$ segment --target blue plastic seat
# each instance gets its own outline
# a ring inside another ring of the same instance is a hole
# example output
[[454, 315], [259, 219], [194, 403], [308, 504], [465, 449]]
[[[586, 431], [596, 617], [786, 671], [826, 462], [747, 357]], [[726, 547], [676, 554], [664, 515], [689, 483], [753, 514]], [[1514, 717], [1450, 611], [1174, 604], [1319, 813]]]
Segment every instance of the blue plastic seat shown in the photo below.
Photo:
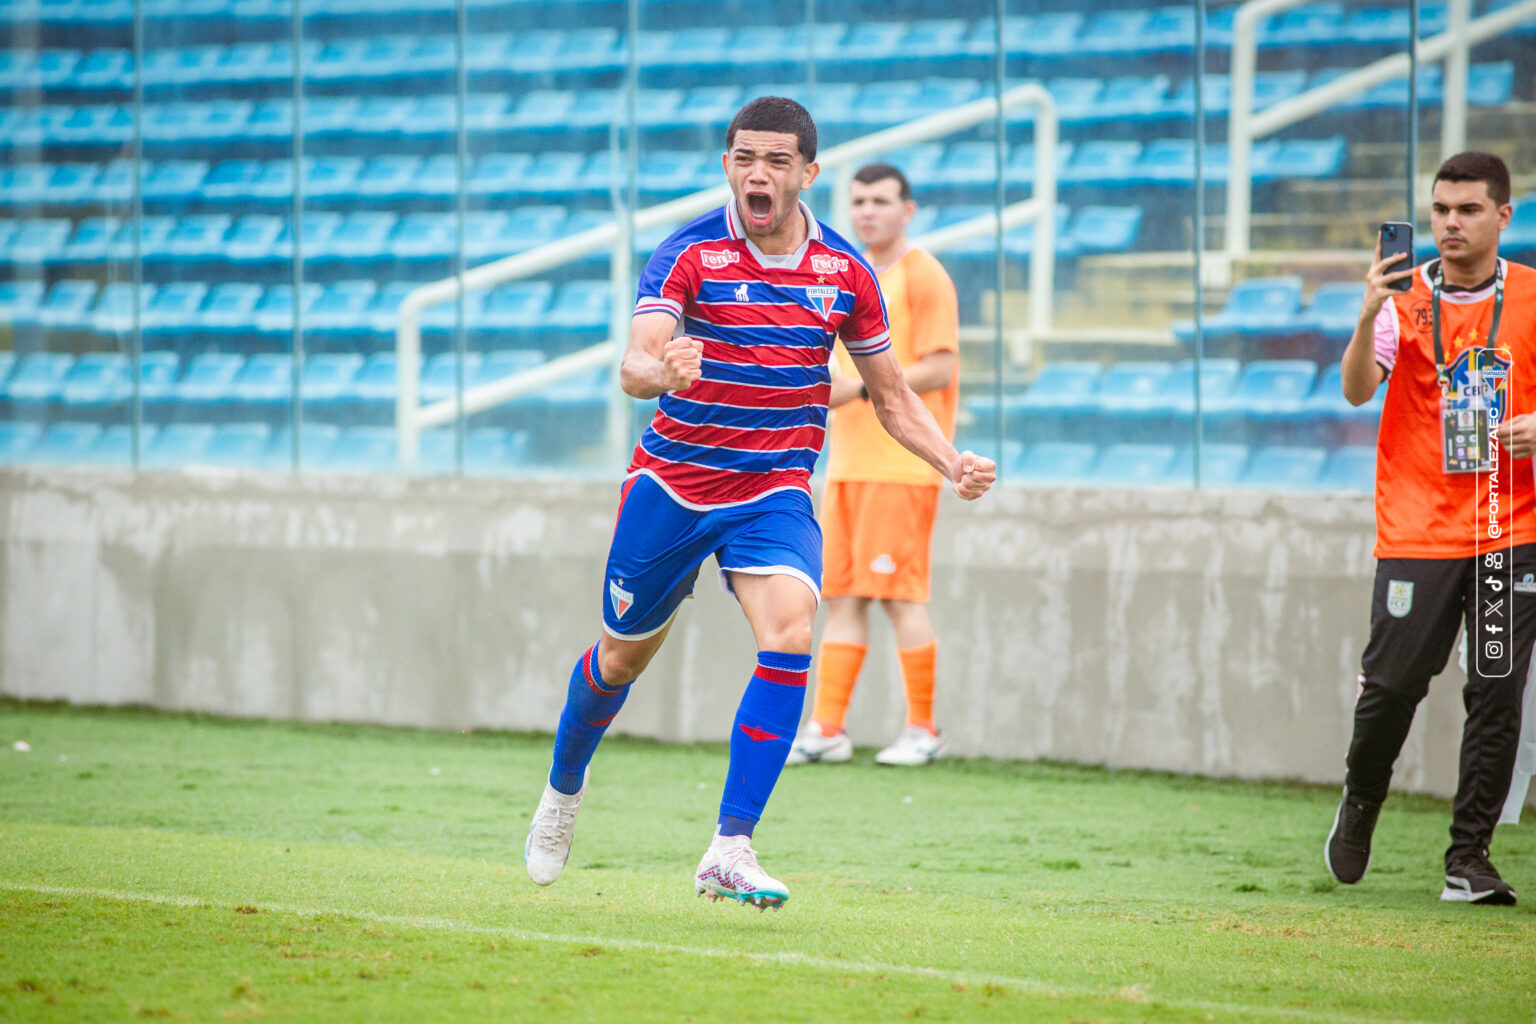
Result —
[[[162, 252], [167, 238], [176, 227], [176, 218], [170, 215], [143, 216], [139, 222], [138, 253], [141, 258], [146, 254]], [[123, 218], [107, 249], [107, 258], [113, 261], [127, 263], [134, 259], [134, 226], [131, 218]]]
[[[291, 80], [294, 71], [293, 48], [290, 41], [279, 40], [268, 42], [239, 42], [223, 47], [211, 77], [220, 82], [229, 84], [254, 85], [265, 83], [283, 83]], [[318, 40], [306, 40], [304, 51], [304, 64], [307, 72], [324, 47]]]
[[249, 356], [228, 383], [221, 398], [231, 407], [225, 414], [234, 417], [269, 415], [290, 405], [293, 397], [293, 357], [287, 353], [257, 353]]
[[71, 264], [85, 264], [105, 262], [109, 257], [112, 240], [121, 229], [122, 221], [115, 217], [89, 217], [81, 220], [63, 247], [60, 261]]
[[607, 330], [612, 291], [611, 282], [605, 281], [574, 281], [563, 285], [547, 313], [547, 322], [552, 326], [569, 330]]
[[172, 160], [155, 162], [144, 175], [142, 187], [144, 202], [159, 205], [186, 204], [196, 199], [201, 193], [201, 186], [211, 167], [207, 160]]
[[[279, 284], [268, 288], [254, 310], [252, 327], [258, 334], [283, 336], [291, 335], [295, 324], [295, 294], [292, 284]], [[297, 306], [300, 311], [307, 310], [324, 292], [324, 286], [316, 282], [305, 282]]]
[[1536, 258], [1536, 193], [1516, 200], [1509, 225], [1500, 235], [1500, 250], [1515, 260], [1529, 264]]
[[1230, 391], [1205, 397], [1202, 402], [1203, 419], [1208, 428], [1225, 439], [1245, 439], [1250, 443], [1274, 443], [1276, 431], [1302, 410], [1306, 400], [1312, 393], [1318, 376], [1316, 363], [1306, 360], [1258, 360], [1245, 365], [1235, 388]]
[[268, 424], [259, 422], [217, 424], [213, 435], [200, 456], [210, 464], [238, 468], [280, 468], [288, 463], [288, 452], [273, 452], [273, 430]]
[[14, 464], [29, 461], [32, 450], [42, 433], [42, 425], [36, 422], [7, 420], [0, 420], [0, 464]]
[[[82, 461], [92, 464], [124, 466], [130, 465], [133, 459], [134, 429], [130, 423], [113, 423], [105, 425], [93, 444], [82, 455]], [[151, 423], [141, 423], [139, 427], [139, 441], [141, 453], [155, 441], [160, 427]]]
[[1324, 449], [1307, 447], [1272, 445], [1258, 450], [1252, 457], [1239, 482], [1239, 486], [1279, 490], [1307, 490], [1315, 488], [1328, 454]]
[[1366, 446], [1345, 446], [1329, 452], [1327, 460], [1314, 484], [1319, 490], [1371, 493], [1374, 489], [1376, 454], [1374, 447]]
[[163, 334], [168, 333], [176, 334], [196, 331], [201, 324], [199, 312], [209, 293], [209, 287], [205, 282], [189, 281], [173, 281], [158, 287], [144, 304], [140, 320], [142, 330], [147, 333]]
[[535, 158], [530, 153], [490, 153], [477, 158], [465, 181], [465, 190], [469, 195], [490, 198], [505, 198], [525, 192], [522, 183], [523, 175]]
[[[1408, 41], [1410, 34], [1410, 12], [1406, 7], [1390, 6], [1376, 6], [1354, 10], [1346, 17], [1339, 38], [1359, 44], [1401, 46]], [[1448, 23], [1448, 5], [1440, 2], [1426, 2], [1421, 4], [1418, 12], [1420, 37], [1425, 38], [1442, 33]]]
[[688, 89], [678, 111], [679, 116], [687, 119], [696, 126], [723, 128], [743, 103], [743, 91], [740, 87], [731, 85], [706, 85]]
[[877, 63], [891, 61], [906, 56], [901, 46], [908, 33], [908, 26], [902, 21], [883, 22], [877, 21], [865, 21], [851, 26], [844, 40], [836, 59], [840, 61], [853, 61]]
[[291, 259], [293, 255], [291, 244], [279, 249], [279, 239], [283, 237], [287, 223], [283, 218], [271, 215], [249, 214], [239, 219], [230, 230], [223, 243], [223, 259], [234, 264], [251, 264], [275, 262]]
[[380, 199], [398, 198], [408, 194], [410, 180], [421, 168], [422, 158], [418, 156], [387, 155], [375, 157], [367, 162], [358, 173], [353, 184], [353, 190], [362, 197]]
[[542, 352], [526, 349], [500, 349], [487, 352], [478, 367], [472, 381], [475, 386], [494, 382], [539, 366], [544, 362], [544, 356]]
[[72, 70], [71, 83], [74, 88], [84, 92], [100, 92], [121, 90], [131, 88], [133, 69], [133, 59], [131, 50], [98, 48], [86, 53]]
[[27, 461], [55, 464], [77, 464], [89, 462], [88, 453], [99, 438], [103, 428], [99, 423], [66, 421], [55, 423], [46, 428], [33, 444], [27, 455]]
[[103, 202], [103, 196], [98, 192], [104, 169], [96, 164], [82, 163], [66, 163], [47, 166], [47, 178], [40, 197], [42, 202], [57, 205], [65, 205]]
[[[1056, 104], [1058, 118], [1063, 124], [1096, 119], [1098, 101], [1103, 89], [1103, 80], [1097, 78], [1079, 77], [1063, 77], [1050, 80], [1045, 84]], [[1010, 115], [1010, 120], [1033, 120], [1033, 108], [1024, 108]]]
[[640, 189], [647, 193], [663, 195], [684, 194], [710, 187], [720, 179], [719, 162], [710, 154], [693, 151], [669, 151], [647, 151], [640, 160], [637, 177]]
[[8, 91], [45, 91], [67, 85], [83, 55], [79, 51], [71, 49], [45, 49], [36, 51], [18, 50], [0, 51], [0, 89]]
[[[1237, 335], [1250, 338], [1268, 335], [1287, 335], [1302, 329], [1302, 282], [1300, 276], [1290, 276], [1250, 279], [1236, 285], [1229, 294], [1227, 305], [1219, 312], [1204, 319], [1205, 336]], [[1183, 341], [1192, 340], [1194, 335], [1193, 321], [1176, 321], [1173, 326], [1174, 335]]]
[[1317, 47], [1332, 45], [1344, 30], [1346, 15], [1342, 4], [1334, 2], [1308, 3], [1282, 12], [1261, 26], [1257, 39], [1260, 47], [1290, 46], [1295, 47]]
[[452, 200], [456, 195], [460, 185], [457, 155], [439, 153], [425, 158], [406, 183], [400, 195], [403, 200]]
[[1170, 78], [1165, 74], [1142, 75], [1130, 75], [1117, 76], [1107, 80], [1097, 100], [1097, 118], [1103, 120], [1128, 120], [1153, 121], [1170, 115]]
[[1135, 247], [1143, 216], [1143, 208], [1139, 206], [1112, 207], [1106, 206], [1090, 206], [1079, 209], [1073, 218], [1067, 234], [1072, 248], [1078, 252], [1127, 252]]
[[1347, 158], [1347, 145], [1343, 136], [1336, 136], [1328, 139], [1312, 140], [1287, 140], [1270, 149], [1262, 151], [1255, 146], [1253, 167], [1256, 179], [1276, 180], [1310, 178], [1319, 179], [1334, 178], [1343, 171]]
[[164, 403], [185, 408], [215, 406], [228, 400], [231, 384], [245, 364], [245, 356], [233, 353], [204, 352], [191, 358], [182, 377], [163, 396]]
[[457, 217], [452, 213], [413, 213], [399, 220], [385, 241], [384, 246], [390, 258], [397, 260], [452, 260], [458, 252]]
[[348, 393], [342, 401], [356, 418], [368, 418], [379, 421], [392, 416], [398, 389], [397, 362], [395, 352], [377, 352], [368, 357], [348, 386]]
[[424, 404], [452, 398], [457, 392], [461, 377], [466, 387], [474, 384], [484, 358], [479, 352], [463, 352], [462, 367], [459, 352], [444, 352], [429, 358], [422, 367], [418, 387], [418, 400]]
[[196, 85], [213, 79], [218, 59], [222, 56], [223, 46], [204, 45], [165, 49], [152, 49], [144, 52], [141, 75], [146, 88]]
[[318, 471], [349, 473], [382, 473], [396, 471], [398, 464], [398, 444], [394, 427], [363, 425], [344, 427], [335, 442], [316, 453], [306, 461], [307, 468]]
[[[1251, 454], [1249, 446], [1229, 443], [1201, 443], [1200, 448], [1200, 487], [1205, 488], [1231, 488], [1237, 486], [1247, 468]], [[1192, 443], [1181, 446], [1173, 464], [1168, 471], [1168, 479], [1175, 485], [1188, 486], [1194, 483], [1194, 452]]]
[[1072, 159], [1061, 178], [1062, 185], [1120, 186], [1134, 180], [1136, 164], [1142, 153], [1142, 143], [1134, 141], [1089, 141], [1078, 146]]
[[1124, 443], [1108, 445], [1099, 455], [1085, 481], [1104, 486], [1135, 487], [1166, 485], [1170, 484], [1169, 475], [1176, 459], [1176, 447], [1171, 444], [1161, 445]]
[[1081, 52], [1100, 54], [1139, 54], [1146, 27], [1154, 12], [1146, 7], [1129, 9], [1100, 11], [1091, 17], [1082, 31], [1078, 47]]
[[66, 409], [70, 419], [78, 419], [126, 397], [131, 389], [131, 366], [127, 355], [117, 352], [91, 352], [80, 355], [60, 383], [57, 394], [58, 400]]
[[12, 165], [0, 170], [0, 201], [8, 205], [34, 205], [44, 201], [49, 172], [48, 166], [40, 164]]
[[539, 152], [523, 171], [522, 187], [530, 192], [552, 195], [571, 195], [581, 190], [580, 177], [586, 157], [582, 154], [562, 152]]
[[72, 221], [61, 218], [41, 218], [22, 221], [19, 228], [0, 252], [0, 261], [16, 265], [43, 265], [60, 260], [73, 227]]
[[1061, 439], [1070, 436], [1081, 422], [1093, 412], [1102, 370], [1098, 363], [1079, 361], [1056, 361], [1043, 366], [1022, 397], [1005, 407], [1005, 430], [1007, 435], [1032, 441]]
[[264, 293], [262, 286], [253, 282], [227, 282], [215, 285], [197, 314], [197, 324], [200, 330], [217, 333], [237, 333], [248, 330], [252, 325], [256, 308]]
[[1153, 394], [1130, 393], [1105, 397], [1099, 404], [1100, 428], [1109, 437], [1119, 439], [1134, 437], [1150, 442], [1183, 443], [1193, 432], [1197, 385], [1203, 414], [1208, 403], [1219, 400], [1234, 389], [1241, 371], [1240, 363], [1236, 359], [1208, 358], [1199, 361], [1198, 377], [1195, 360], [1178, 361], [1162, 379]]
[[120, 281], [110, 283], [101, 289], [90, 315], [90, 329], [99, 334], [127, 335], [134, 330], [134, 302], [136, 293], [140, 321], [154, 299], [158, 289], [156, 285], [144, 281], [136, 286], [132, 281]]
[[1482, 107], [1498, 107], [1509, 103], [1514, 95], [1515, 77], [1515, 66], [1511, 60], [1495, 63], [1482, 63], [1473, 65], [1468, 69], [1467, 100], [1470, 105]]
[[162, 469], [171, 469], [194, 465], [208, 464], [209, 460], [207, 453], [215, 434], [215, 427], [212, 423], [190, 422], [177, 422], [164, 425], [142, 451], [141, 465], [147, 468]]
[[321, 410], [335, 407], [344, 401], [351, 383], [364, 364], [364, 356], [354, 352], [322, 353], [310, 357], [306, 362], [300, 382], [301, 398], [307, 409], [312, 407]]
[[[321, 156], [303, 160], [304, 182], [304, 192], [307, 199], [333, 201], [354, 200], [360, 193], [359, 179], [366, 166], [362, 157], [346, 156]], [[288, 184], [288, 193], [292, 192], [292, 164], [290, 160], [284, 173]]]
[[901, 39], [901, 52], [909, 59], [962, 56], [968, 52], [967, 37], [971, 24], [960, 18], [915, 20], [907, 23], [907, 32]]
[[334, 283], [326, 287], [303, 312], [303, 326], [306, 331], [337, 335], [353, 335], [365, 333], [367, 329], [366, 313], [377, 292], [376, 282], [369, 280], [349, 280]]
[[158, 253], [145, 255], [149, 257], [162, 256], [178, 262], [196, 261], [200, 264], [223, 255], [224, 241], [233, 223], [233, 217], [223, 214], [200, 214], [181, 217], [175, 228], [166, 237]]
[[95, 300], [98, 288], [94, 281], [84, 280], [60, 280], [53, 285], [30, 319], [37, 325], [44, 328], [65, 330], [85, 328], [89, 322], [89, 311]]
[[[1096, 397], [1088, 422], [1071, 425], [1074, 430], [1091, 431], [1102, 443], [1124, 442], [1138, 435], [1137, 425], [1126, 410], [1149, 409], [1159, 399], [1164, 383], [1172, 371], [1172, 363], [1157, 361], [1126, 361], [1111, 364], [1104, 369], [1095, 393]], [[1098, 414], [1102, 410], [1112, 410], [1117, 414], [1113, 420]], [[1115, 433], [1116, 426], [1124, 429], [1124, 433]]]
[[529, 438], [526, 432], [492, 427], [472, 428], [466, 432], [464, 459], [466, 473], [473, 475], [496, 476], [510, 474], [525, 466], [530, 458]]
[[326, 44], [305, 69], [305, 75], [318, 80], [356, 87], [366, 81], [387, 78], [408, 67], [408, 59], [412, 46], [411, 36], [385, 36], [370, 38], [336, 39]]
[[1319, 286], [1314, 293], [1312, 300], [1302, 316], [1302, 320], [1308, 329], [1327, 335], [1347, 339], [1357, 322], [1362, 308], [1365, 287], [1362, 283], [1344, 282], [1330, 282]]
[[1095, 445], [1077, 442], [1043, 441], [1026, 447], [1018, 464], [1005, 474], [1008, 478], [1035, 485], [1083, 484], [1088, 481], [1097, 453]]
[[507, 115], [508, 126], [513, 129], [538, 131], [556, 129], [562, 124], [562, 119], [576, 106], [578, 93], [571, 90], [541, 90], [527, 92]]
[[75, 357], [69, 353], [51, 352], [34, 352], [20, 358], [12, 372], [0, 385], [0, 399], [14, 412], [17, 407], [47, 404], [56, 399], [68, 374], [74, 365]]
[[512, 332], [531, 331], [539, 325], [553, 293], [553, 286], [548, 281], [521, 281], [501, 286], [487, 293], [485, 301], [472, 325], [476, 329], [494, 335]]
[[1334, 363], [1324, 368], [1315, 387], [1295, 417], [1287, 425], [1286, 436], [1289, 441], [1326, 446], [1354, 445], [1369, 446], [1374, 444], [1381, 412], [1389, 382], [1379, 386], [1371, 400], [1359, 406], [1351, 405], [1342, 394], [1340, 364]]
[[[205, 202], [245, 203], [277, 200], [285, 193], [291, 194], [292, 184], [291, 161], [265, 161], [253, 159], [233, 159], [220, 161], [212, 166], [199, 184], [197, 195]], [[282, 180], [270, 182], [263, 179], [270, 166]]]
[[25, 324], [35, 322], [36, 312], [44, 300], [45, 292], [44, 282], [37, 280], [14, 280], [0, 282], [0, 324]]
[[366, 210], [352, 212], [327, 232], [322, 224], [316, 226], [316, 237], [313, 243], [304, 242], [305, 258], [323, 262], [335, 262], [351, 264], [375, 263], [394, 257], [390, 240], [399, 222], [398, 216], [391, 212]]

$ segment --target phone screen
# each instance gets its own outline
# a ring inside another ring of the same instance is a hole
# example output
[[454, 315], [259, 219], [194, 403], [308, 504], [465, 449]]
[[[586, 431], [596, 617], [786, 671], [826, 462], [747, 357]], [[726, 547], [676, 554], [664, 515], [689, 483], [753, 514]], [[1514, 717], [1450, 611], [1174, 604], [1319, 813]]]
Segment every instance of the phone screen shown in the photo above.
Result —
[[[1387, 222], [1380, 225], [1381, 258], [1385, 259], [1398, 254], [1406, 254], [1407, 258], [1387, 267], [1386, 272], [1393, 273], [1413, 267], [1413, 228], [1411, 224], [1400, 222]], [[1388, 285], [1393, 289], [1400, 291], [1409, 291], [1412, 286], [1412, 278], [1403, 278]]]

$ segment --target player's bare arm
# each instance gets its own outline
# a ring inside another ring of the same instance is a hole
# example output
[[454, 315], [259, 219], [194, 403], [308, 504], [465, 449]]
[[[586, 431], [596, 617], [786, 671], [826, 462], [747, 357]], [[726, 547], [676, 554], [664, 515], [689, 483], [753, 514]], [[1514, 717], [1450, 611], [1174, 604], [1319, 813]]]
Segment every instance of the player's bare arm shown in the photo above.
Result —
[[967, 451], [961, 453], [945, 437], [931, 413], [908, 384], [905, 376], [891, 351], [887, 349], [874, 355], [852, 357], [882, 426], [898, 442], [937, 470], [950, 481], [956, 493], [965, 500], [973, 500], [985, 493], [996, 479], [995, 461]]
[[1366, 290], [1359, 321], [1341, 360], [1341, 379], [1344, 396], [1352, 404], [1358, 406], [1370, 400], [1385, 377], [1385, 372], [1375, 358], [1374, 326], [1377, 315], [1394, 293], [1390, 287], [1392, 283], [1412, 276], [1414, 269], [1393, 269], [1393, 265], [1407, 259], [1406, 254], [1399, 254], [1383, 260], [1378, 236], [1372, 263], [1366, 276]]
[[642, 399], [654, 398], [665, 392], [685, 389], [701, 377], [702, 341], [688, 336], [673, 337], [677, 321], [667, 313], [643, 313], [633, 318], [629, 342], [620, 369], [621, 390], [632, 397]]
[[[944, 388], [952, 378], [958, 361], [958, 353], [946, 350], [932, 352], [922, 357], [916, 362], [903, 370], [908, 386], [918, 395]], [[836, 408], [853, 400], [863, 397], [863, 382], [858, 376], [851, 374], [837, 374], [832, 378], [829, 408]]]

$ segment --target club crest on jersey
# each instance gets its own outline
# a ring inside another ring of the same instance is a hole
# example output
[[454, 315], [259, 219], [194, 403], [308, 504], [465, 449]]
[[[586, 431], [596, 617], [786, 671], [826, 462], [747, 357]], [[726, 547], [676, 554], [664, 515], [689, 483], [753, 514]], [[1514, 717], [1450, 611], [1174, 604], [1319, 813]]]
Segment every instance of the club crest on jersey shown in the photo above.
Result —
[[700, 250], [700, 255], [703, 266], [709, 269], [719, 269], [740, 261], [739, 253], [733, 250], [712, 251], [708, 250]]
[[623, 589], [619, 584], [623, 581], [610, 580], [609, 586], [610, 596], [616, 618], [621, 620], [634, 603], [634, 594]]
[[741, 283], [735, 290], [734, 295], [735, 301], [744, 303], [749, 301], [749, 289], [747, 283]]
[[827, 254], [813, 254], [810, 258], [812, 271], [818, 274], [826, 274], [849, 271], [850, 263], [848, 259]]
[[829, 318], [839, 294], [839, 288], [832, 286], [807, 286], [805, 290], [807, 295], [818, 308], [824, 320]]

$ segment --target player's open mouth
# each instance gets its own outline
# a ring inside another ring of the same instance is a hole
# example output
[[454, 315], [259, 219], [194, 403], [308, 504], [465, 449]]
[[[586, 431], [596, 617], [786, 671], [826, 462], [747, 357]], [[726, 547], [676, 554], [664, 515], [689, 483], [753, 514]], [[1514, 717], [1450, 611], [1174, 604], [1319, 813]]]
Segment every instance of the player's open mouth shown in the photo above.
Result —
[[749, 216], [755, 222], [767, 222], [770, 218], [773, 203], [772, 196], [766, 193], [755, 192], [746, 194], [746, 202]]

